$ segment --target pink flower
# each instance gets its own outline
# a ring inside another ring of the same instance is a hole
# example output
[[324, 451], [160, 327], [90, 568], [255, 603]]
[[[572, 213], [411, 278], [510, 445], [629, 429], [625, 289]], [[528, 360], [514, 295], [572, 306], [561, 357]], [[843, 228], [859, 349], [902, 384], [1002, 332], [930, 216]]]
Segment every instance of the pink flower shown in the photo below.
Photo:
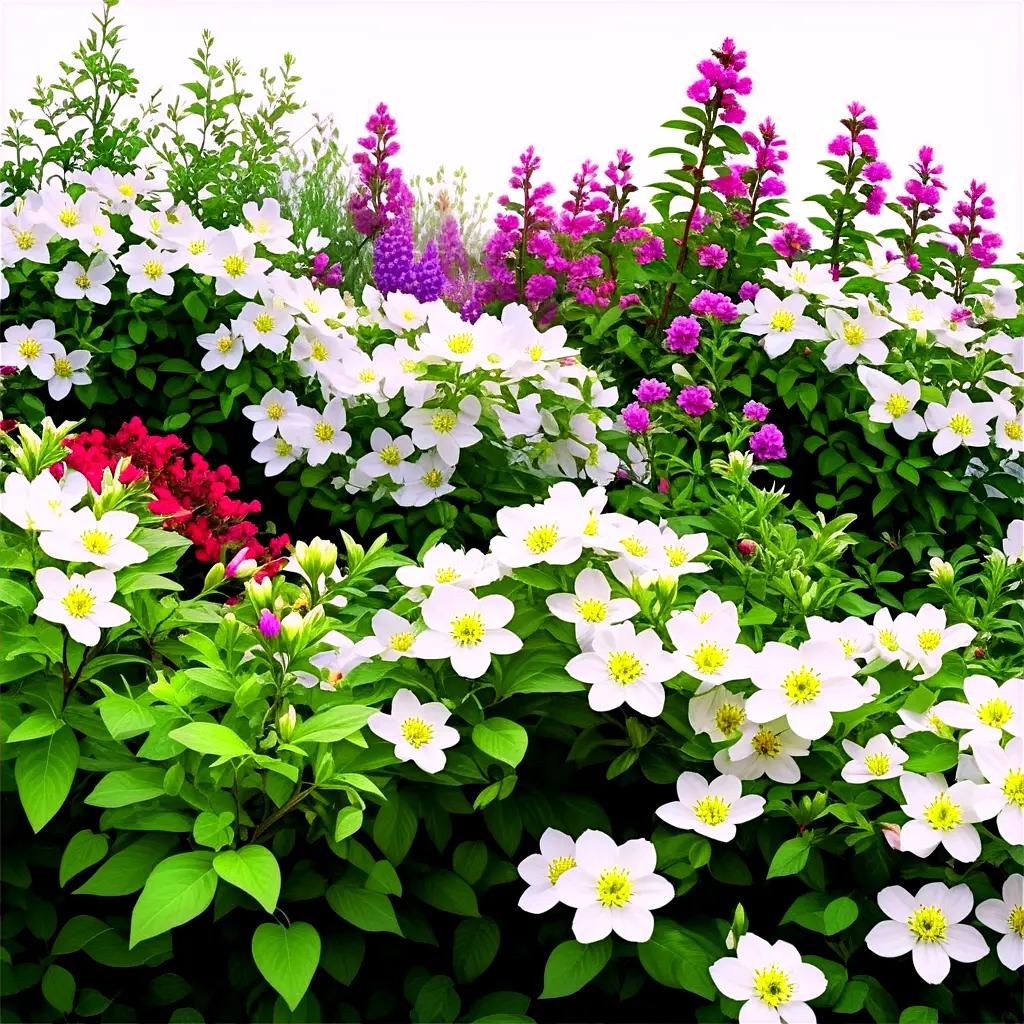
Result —
[[696, 417], [702, 416], [715, 407], [710, 389], [703, 385], [691, 385], [682, 389], [677, 399], [677, 404], [687, 414]]
[[650, 416], [648, 410], [637, 401], [624, 407], [621, 414], [626, 429], [632, 433], [645, 433], [650, 427]]
[[745, 403], [742, 409], [742, 413], [745, 418], [753, 421], [762, 422], [766, 420], [770, 412], [769, 408], [760, 402], [752, 401]]
[[669, 397], [671, 390], [666, 384], [656, 379], [643, 379], [633, 393], [639, 402], [646, 405], [661, 401]]
[[728, 254], [727, 250], [720, 246], [715, 244], [709, 244], [698, 250], [698, 262], [701, 266], [719, 268], [724, 267], [728, 259]]
[[670, 351], [688, 354], [693, 352], [697, 347], [701, 329], [700, 324], [694, 317], [687, 317], [679, 316], [674, 318], [666, 331], [666, 345]]

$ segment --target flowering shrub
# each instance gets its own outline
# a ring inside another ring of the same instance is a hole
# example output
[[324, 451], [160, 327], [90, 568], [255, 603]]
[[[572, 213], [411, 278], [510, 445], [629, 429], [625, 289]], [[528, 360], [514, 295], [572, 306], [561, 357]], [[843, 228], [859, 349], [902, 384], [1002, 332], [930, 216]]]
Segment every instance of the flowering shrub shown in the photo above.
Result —
[[[397, 164], [397, 123], [381, 103], [349, 158], [325, 118], [308, 153], [288, 150], [277, 119], [295, 104], [291, 65], [255, 115], [244, 108], [235, 64], [214, 67], [205, 38], [188, 111], [173, 105], [152, 134], [78, 98], [74, 67], [36, 99], [50, 135], [82, 116], [95, 130], [33, 153], [18, 123], [4, 136], [15, 152], [0, 210], [3, 298], [0, 350], [0, 753], [4, 854], [0, 987], [5, 1019], [507, 1022], [528, 1020], [990, 1022], [1019, 1019], [1024, 942], [1024, 738], [1021, 264], [1001, 264], [994, 200], [974, 181], [944, 214], [945, 174], [930, 147], [920, 149], [901, 190], [894, 186], [893, 151], [868, 108], [851, 103], [821, 160], [830, 188], [805, 224], [786, 213], [784, 132], [769, 116], [744, 129], [756, 98], [745, 52], [729, 39], [701, 62], [664, 155], [677, 160], [643, 214], [625, 149], [604, 170], [586, 161], [559, 208], [532, 147], [523, 152], [486, 241], [462, 183], [418, 199]], [[98, 95], [133, 96], [107, 0], [97, 33], [75, 56]], [[168, 141], [193, 115], [223, 150]], [[140, 157], [142, 139], [156, 140], [162, 171]]]

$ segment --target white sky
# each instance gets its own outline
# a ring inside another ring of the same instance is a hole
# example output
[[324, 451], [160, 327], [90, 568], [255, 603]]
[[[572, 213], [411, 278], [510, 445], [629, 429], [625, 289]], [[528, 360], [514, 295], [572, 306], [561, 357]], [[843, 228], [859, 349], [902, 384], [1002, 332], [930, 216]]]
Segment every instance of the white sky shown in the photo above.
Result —
[[[1024, 6], [1017, 0], [746, 2], [727, 0], [680, 2], [561, 0], [538, 3], [508, 0], [329, 2], [310, 0], [123, 0], [117, 11], [125, 27], [123, 58], [140, 71], [143, 93], [186, 79], [201, 27], [213, 30], [223, 57], [239, 55], [254, 75], [261, 65], [275, 65], [283, 49], [295, 53], [310, 109], [333, 114], [345, 138], [355, 138], [373, 105], [385, 99], [399, 121], [402, 165], [408, 174], [464, 164], [474, 191], [501, 192], [517, 154], [532, 141], [561, 196], [585, 156], [603, 165], [620, 145], [637, 154], [638, 184], [656, 181], [669, 158], [646, 159], [647, 151], [677, 141], [658, 125], [677, 115], [697, 61], [729, 34], [748, 52], [755, 92], [745, 100], [750, 123], [772, 115], [790, 146], [786, 177], [791, 198], [825, 190], [828, 183], [817, 164], [849, 100], [858, 99], [879, 119], [879, 151], [901, 184], [920, 144], [933, 145], [951, 193], [960, 191], [973, 175], [987, 181], [998, 206], [995, 227], [1006, 239], [1005, 256], [1024, 247], [1024, 74]], [[93, 0], [0, 0], [3, 66], [0, 106], [25, 108], [35, 74], [50, 75], [88, 27]]]

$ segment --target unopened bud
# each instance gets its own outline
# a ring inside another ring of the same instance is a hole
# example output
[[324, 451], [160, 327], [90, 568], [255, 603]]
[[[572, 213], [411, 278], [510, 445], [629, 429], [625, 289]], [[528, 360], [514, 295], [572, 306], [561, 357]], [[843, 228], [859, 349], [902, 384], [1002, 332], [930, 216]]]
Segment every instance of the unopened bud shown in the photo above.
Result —
[[268, 639], [275, 639], [280, 633], [282, 629], [282, 622], [273, 612], [266, 608], [264, 608], [257, 623], [259, 631]]
[[954, 571], [952, 565], [937, 557], [930, 558], [930, 576], [932, 580], [939, 584], [943, 584], [947, 585], [953, 582], [954, 576]]
[[279, 717], [277, 725], [277, 731], [283, 741], [287, 742], [292, 736], [297, 723], [297, 714], [295, 706], [289, 706], [288, 710]]
[[894, 850], [900, 852], [901, 850], [901, 828], [899, 824], [889, 823], [883, 823], [881, 827], [882, 836], [890, 847]]
[[751, 539], [740, 539], [737, 544], [737, 548], [741, 556], [746, 557], [751, 557], [756, 553], [758, 546], [756, 542]]
[[204, 591], [213, 589], [222, 582], [225, 577], [225, 568], [223, 564], [218, 562], [211, 566], [205, 577], [203, 587]]
[[981, 647], [976, 647], [973, 652], [975, 658], [982, 659], [986, 657], [986, 650]]

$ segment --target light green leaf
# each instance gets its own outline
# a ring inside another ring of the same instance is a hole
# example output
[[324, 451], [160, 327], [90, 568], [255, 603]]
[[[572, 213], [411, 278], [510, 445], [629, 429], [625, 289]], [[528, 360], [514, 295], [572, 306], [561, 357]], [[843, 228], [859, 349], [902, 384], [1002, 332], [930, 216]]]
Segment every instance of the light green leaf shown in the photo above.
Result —
[[504, 718], [491, 718], [474, 726], [472, 732], [473, 743], [483, 752], [496, 759], [514, 767], [520, 763], [525, 755], [528, 742], [526, 730], [519, 724]]
[[568, 940], [556, 946], [549, 956], [544, 969], [544, 983], [540, 999], [564, 997], [576, 993], [597, 976], [609, 961], [612, 951], [612, 943], [608, 937], [599, 942], [582, 944], [574, 940]]
[[230, 850], [219, 853], [214, 857], [213, 866], [219, 877], [252, 896], [269, 913], [273, 913], [280, 893], [281, 883], [280, 867], [273, 853], [264, 846], [253, 845], [237, 850]]
[[377, 709], [358, 705], [333, 706], [317, 713], [297, 726], [290, 740], [292, 744], [329, 742], [337, 742], [356, 732], [364, 726]]
[[106, 836], [96, 834], [88, 830], [82, 830], [74, 835], [65, 849], [61, 859], [59, 870], [59, 883], [62, 888], [70, 878], [99, 862], [107, 853], [109, 842]]
[[32, 712], [16, 726], [12, 730], [5, 741], [9, 743], [23, 742], [46, 737], [52, 735], [65, 724], [48, 710], [38, 710]]
[[825, 934], [833, 935], [846, 929], [856, 921], [859, 913], [859, 909], [856, 903], [848, 897], [840, 897], [829, 903], [824, 910], [824, 922]]
[[379, 810], [374, 820], [372, 832], [374, 841], [380, 849], [394, 865], [398, 865], [403, 861], [409, 850], [417, 832], [418, 819], [415, 813], [398, 792], [393, 792], [387, 801]]
[[710, 979], [709, 968], [716, 956], [710, 952], [701, 936], [668, 919], [660, 918], [655, 920], [655, 927], [651, 939], [639, 945], [638, 950], [640, 961], [647, 973], [660, 984], [689, 991], [709, 1000], [715, 998], [715, 991]]
[[211, 754], [223, 757], [232, 757], [247, 756], [252, 753], [251, 749], [233, 730], [220, 724], [199, 722], [194, 722], [170, 731], [169, 736], [186, 747], [203, 754]]
[[27, 742], [19, 748], [15, 769], [15, 777], [20, 799], [33, 831], [37, 833], [50, 821], [63, 804], [71, 789], [79, 759], [79, 747], [73, 731], [66, 725], [50, 736]]
[[335, 842], [339, 842], [358, 831], [362, 827], [363, 817], [363, 812], [360, 808], [353, 806], [346, 806], [339, 810], [336, 821], [334, 835]]
[[776, 851], [769, 866], [767, 879], [799, 873], [806, 864], [811, 849], [809, 841], [805, 836], [798, 836], [783, 843]]
[[265, 979], [283, 998], [290, 1010], [294, 1011], [308, 988], [319, 962], [321, 949], [321, 942], [318, 932], [312, 925], [302, 922], [294, 922], [287, 928], [277, 923], [266, 923], [259, 926], [253, 934], [252, 943], [252, 955], [256, 965]]
[[214, 853], [206, 851], [198, 851], [173, 856], [159, 863], [152, 871], [133, 909], [131, 920], [131, 934], [129, 946], [133, 947], [148, 938], [161, 934], [198, 916], [211, 904], [216, 890], [218, 877], [212, 866]]
[[178, 844], [174, 836], [158, 833], [143, 836], [114, 854], [75, 891], [74, 895], [92, 895], [110, 897], [128, 895], [141, 889], [155, 866]]
[[121, 807], [154, 799], [165, 795], [163, 783], [164, 773], [163, 769], [155, 767], [140, 767], [127, 770], [113, 771], [104, 776], [84, 801], [87, 805], [105, 808]]
[[230, 843], [234, 833], [234, 814], [229, 811], [218, 813], [203, 811], [197, 816], [192, 830], [195, 841], [200, 845], [218, 850]]

